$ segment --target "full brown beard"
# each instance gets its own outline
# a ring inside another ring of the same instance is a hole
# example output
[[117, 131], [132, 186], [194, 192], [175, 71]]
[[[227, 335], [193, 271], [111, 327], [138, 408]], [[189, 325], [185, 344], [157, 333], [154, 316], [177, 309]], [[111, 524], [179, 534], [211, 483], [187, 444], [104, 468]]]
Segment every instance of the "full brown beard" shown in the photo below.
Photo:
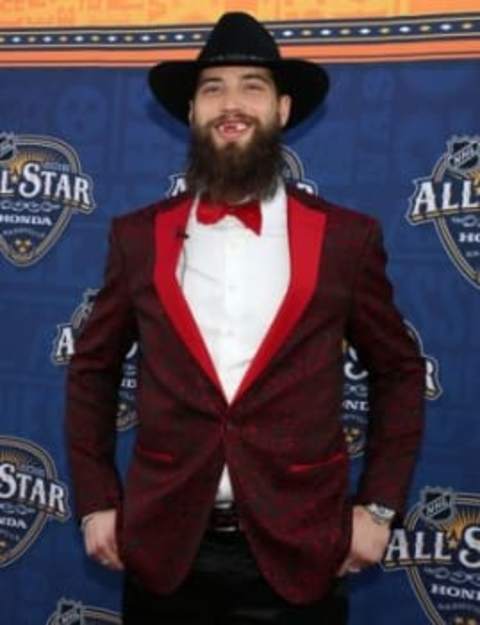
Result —
[[205, 192], [214, 201], [237, 202], [247, 198], [267, 199], [273, 195], [282, 169], [281, 132], [280, 124], [274, 123], [264, 127], [254, 118], [241, 118], [254, 126], [254, 132], [248, 144], [244, 146], [231, 142], [222, 147], [216, 147], [211, 136], [211, 128], [221, 120], [217, 119], [203, 127], [193, 124], [192, 134], [187, 164], [186, 180], [188, 189], [192, 192]]

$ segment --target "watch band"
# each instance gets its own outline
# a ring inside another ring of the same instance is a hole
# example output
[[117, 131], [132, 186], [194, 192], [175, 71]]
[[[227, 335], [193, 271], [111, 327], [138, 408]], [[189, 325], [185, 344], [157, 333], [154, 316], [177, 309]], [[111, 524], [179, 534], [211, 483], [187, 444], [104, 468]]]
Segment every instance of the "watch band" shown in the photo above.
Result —
[[373, 521], [379, 525], [389, 525], [395, 516], [396, 512], [388, 507], [379, 504], [371, 503], [364, 506], [369, 513]]

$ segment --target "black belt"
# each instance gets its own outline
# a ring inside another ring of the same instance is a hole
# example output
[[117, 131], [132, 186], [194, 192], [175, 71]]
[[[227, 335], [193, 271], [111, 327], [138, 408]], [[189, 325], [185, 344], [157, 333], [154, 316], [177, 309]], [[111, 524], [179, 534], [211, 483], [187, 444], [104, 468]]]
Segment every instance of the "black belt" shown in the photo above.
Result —
[[220, 502], [215, 504], [210, 515], [209, 520], [208, 529], [213, 531], [226, 532], [233, 532], [241, 530], [239, 519], [237, 512], [236, 507], [234, 502]]

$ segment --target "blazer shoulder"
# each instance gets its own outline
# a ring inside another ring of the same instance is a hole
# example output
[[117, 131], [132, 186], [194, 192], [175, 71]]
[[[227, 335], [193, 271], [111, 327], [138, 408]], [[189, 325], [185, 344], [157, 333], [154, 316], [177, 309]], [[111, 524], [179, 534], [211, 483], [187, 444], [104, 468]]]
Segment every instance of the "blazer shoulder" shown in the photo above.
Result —
[[359, 211], [336, 204], [325, 199], [320, 196], [309, 193], [292, 186], [287, 186], [288, 194], [294, 197], [303, 204], [312, 209], [324, 212], [329, 219], [334, 223], [336, 223], [351, 227], [365, 228], [369, 230], [373, 227], [378, 225], [378, 221], [373, 217]]
[[155, 218], [158, 213], [175, 209], [181, 203], [189, 198], [193, 199], [191, 195], [187, 193], [183, 193], [174, 197], [161, 199], [146, 206], [132, 211], [123, 215], [114, 217], [112, 221], [112, 230], [121, 236], [124, 235], [128, 236], [133, 233], [137, 234], [143, 230], [151, 230]]

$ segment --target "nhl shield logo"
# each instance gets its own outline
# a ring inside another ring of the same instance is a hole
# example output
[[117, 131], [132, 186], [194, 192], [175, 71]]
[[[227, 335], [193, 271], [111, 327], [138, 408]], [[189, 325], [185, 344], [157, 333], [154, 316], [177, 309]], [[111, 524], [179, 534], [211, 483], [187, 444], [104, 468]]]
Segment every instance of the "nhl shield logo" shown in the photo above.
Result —
[[421, 496], [421, 500], [419, 506], [419, 510], [421, 517], [431, 524], [439, 524], [451, 521], [456, 515], [455, 501], [453, 492], [449, 489], [443, 489], [427, 488], [422, 491]]
[[427, 487], [421, 492], [420, 500], [410, 511], [405, 520], [405, 527], [394, 530], [382, 564], [386, 571], [405, 570], [418, 600], [433, 625], [469, 625], [479, 623], [480, 580], [479, 571], [480, 553], [480, 495], [471, 493], [459, 493], [450, 488]]
[[104, 624], [121, 625], [121, 619], [119, 615], [108, 610], [91, 606], [86, 606], [81, 602], [63, 598], [58, 601], [55, 612], [49, 618], [46, 625], [99, 625]]
[[480, 288], [480, 136], [454, 136], [447, 144], [447, 150], [436, 163], [430, 176], [416, 179], [414, 192], [411, 198], [407, 218], [411, 225], [433, 224], [444, 248], [458, 270], [475, 288]]
[[[344, 362], [344, 386], [342, 406], [343, 410], [342, 419], [344, 432], [350, 457], [354, 458], [362, 455], [365, 449], [369, 416], [369, 401], [368, 372], [360, 361], [355, 349], [345, 341], [343, 348]], [[442, 388], [439, 379], [439, 366], [437, 360], [430, 355], [425, 354], [421, 337], [415, 327], [409, 321], [404, 320], [408, 332], [415, 341], [426, 363], [426, 372], [425, 395], [426, 399], [435, 400], [442, 394]]]
[[36, 539], [49, 518], [64, 522], [70, 517], [67, 487], [58, 479], [56, 469], [52, 459], [46, 451], [30, 441], [12, 437], [0, 437], [0, 567], [8, 566], [24, 554]]
[[78, 156], [73, 148], [57, 138], [37, 135], [17, 135], [3, 131], [0, 135], [0, 251], [8, 261], [18, 267], [26, 267], [38, 262], [61, 236], [68, 224], [73, 213], [78, 212], [88, 214], [94, 210], [95, 206], [92, 193], [92, 180], [82, 172]]

